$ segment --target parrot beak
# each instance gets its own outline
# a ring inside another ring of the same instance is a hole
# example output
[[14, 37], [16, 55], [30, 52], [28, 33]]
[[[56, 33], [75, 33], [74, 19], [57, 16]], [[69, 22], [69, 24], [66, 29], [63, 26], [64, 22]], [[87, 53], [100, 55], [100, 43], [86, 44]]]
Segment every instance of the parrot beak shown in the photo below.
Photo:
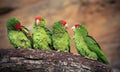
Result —
[[30, 32], [27, 30], [26, 29], [23, 25], [22, 30], [28, 35], [26, 36], [30, 36]]
[[75, 27], [74, 25], [71, 29], [74, 31], [75, 31]]
[[65, 24], [65, 28], [68, 28], [68, 24]]
[[36, 25], [39, 26], [39, 20], [36, 20]]

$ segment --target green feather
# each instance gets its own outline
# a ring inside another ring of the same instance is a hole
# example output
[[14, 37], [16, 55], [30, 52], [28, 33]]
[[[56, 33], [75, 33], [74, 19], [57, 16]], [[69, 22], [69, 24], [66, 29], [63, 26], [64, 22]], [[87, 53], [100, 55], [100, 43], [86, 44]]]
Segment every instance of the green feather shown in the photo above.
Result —
[[[39, 21], [39, 26], [46, 27], [46, 22], [44, 18], [42, 17], [40, 18], [42, 18], [40, 22]], [[36, 22], [34, 22], [33, 27], [36, 27]]]
[[16, 48], [20, 47], [21, 48], [31, 48], [31, 42], [30, 41], [22, 31], [9, 31], [8, 36], [11, 44]]
[[96, 53], [90, 51], [87, 46], [85, 42], [84, 41], [84, 37], [81, 35], [80, 34], [79, 30], [76, 30], [75, 32], [74, 39], [76, 46], [77, 51], [80, 55], [81, 53], [81, 56], [85, 57], [89, 57], [93, 59], [97, 60], [98, 57], [97, 57]]
[[14, 28], [16, 24], [19, 24], [20, 23], [17, 18], [13, 17], [8, 19], [6, 25], [7, 23], [7, 28], [10, 32], [10, 30], [15, 30], [15, 28]]
[[108, 64], [108, 60], [107, 59], [104, 55], [104, 54], [101, 49], [97, 42], [90, 36], [85, 36], [87, 37], [84, 37], [86, 43], [89, 49], [97, 54], [98, 58], [98, 60], [103, 62], [104, 63]]
[[79, 54], [83, 55], [82, 56], [91, 58], [97, 60], [101, 61], [106, 64], [108, 64], [108, 62], [105, 56], [104, 55], [104, 54], [100, 48], [100, 47], [96, 41], [90, 36], [88, 34], [87, 30], [84, 25], [80, 25], [79, 27], [75, 29], [74, 36], [74, 40], [76, 47], [77, 50]]
[[39, 49], [44, 50], [48, 50], [53, 49], [52, 46], [51, 33], [51, 31], [45, 27], [46, 25], [45, 19], [43, 17], [41, 22], [40, 20], [40, 22], [38, 26], [37, 26], [35, 22], [33, 28], [34, 28], [32, 36], [34, 37], [32, 37], [33, 39], [33, 47]]
[[45, 30], [45, 29], [39, 26], [40, 27], [35, 27], [33, 33], [33, 47], [38, 49], [45, 50], [50, 50], [50, 46], [48, 45], [51, 45], [51, 40], [49, 36]]
[[58, 21], [53, 24], [52, 37], [53, 42], [53, 46], [55, 50], [66, 51], [70, 52], [70, 38], [67, 31], [66, 30], [66, 29], [62, 26], [61, 21], [62, 20]]
[[9, 18], [7, 22], [7, 27], [8, 37], [11, 44], [16, 48], [20, 47], [21, 48], [31, 48], [31, 42], [26, 35], [26, 33], [25, 32], [21, 30], [17, 30], [15, 29], [15, 25], [20, 23], [17, 18], [13, 17], [14, 18]]

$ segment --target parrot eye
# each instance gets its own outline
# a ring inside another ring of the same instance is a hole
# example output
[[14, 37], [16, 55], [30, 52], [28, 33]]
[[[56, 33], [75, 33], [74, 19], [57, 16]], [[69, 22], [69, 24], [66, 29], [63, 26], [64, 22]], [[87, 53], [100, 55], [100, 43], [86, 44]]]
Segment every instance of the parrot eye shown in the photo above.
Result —
[[62, 20], [61, 23], [64, 27], [67, 23], [65, 20]]
[[77, 28], [79, 27], [79, 24], [75, 24], [74, 27]]
[[40, 20], [38, 21], [42, 20], [42, 18], [38, 16], [38, 17], [35, 18], [35, 20]]
[[15, 26], [15, 30], [16, 28], [17, 30], [22, 28], [23, 26], [20, 24], [16, 24]]

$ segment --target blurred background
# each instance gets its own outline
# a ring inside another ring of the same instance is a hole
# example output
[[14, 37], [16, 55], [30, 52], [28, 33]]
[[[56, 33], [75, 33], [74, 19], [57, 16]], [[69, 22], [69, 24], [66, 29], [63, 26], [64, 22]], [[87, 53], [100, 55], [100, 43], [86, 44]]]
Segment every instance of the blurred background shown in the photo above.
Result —
[[55, 21], [60, 20], [62, 19], [67, 21], [69, 26], [69, 28], [67, 29], [71, 37], [71, 51], [72, 53], [76, 53], [75, 44], [74, 46], [73, 39], [73, 32], [71, 29], [72, 26], [76, 23], [84, 23], [88, 29], [89, 35], [93, 36], [100, 45], [102, 49], [114, 70], [114, 72], [120, 72], [120, 31], [120, 0], [0, 0], [0, 48], [13, 48], [12, 45], [10, 45], [7, 35], [6, 22], [8, 18], [13, 17], [17, 17], [21, 22], [23, 24], [29, 28], [31, 30], [32, 30], [32, 26], [34, 22], [34, 17], [39, 16], [44, 16], [47, 22], [47, 27], [51, 29], [52, 27], [52, 23]]

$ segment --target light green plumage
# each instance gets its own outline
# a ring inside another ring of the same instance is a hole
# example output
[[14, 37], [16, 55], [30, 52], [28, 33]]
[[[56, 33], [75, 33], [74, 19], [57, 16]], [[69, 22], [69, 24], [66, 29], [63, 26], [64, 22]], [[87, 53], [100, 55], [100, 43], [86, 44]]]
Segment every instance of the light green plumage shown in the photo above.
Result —
[[67, 31], [66, 30], [66, 29], [62, 26], [61, 21], [62, 20], [58, 21], [53, 24], [52, 37], [53, 42], [53, 46], [55, 50], [66, 51], [70, 52], [70, 38]]
[[8, 37], [11, 44], [16, 48], [19, 48], [17, 47], [22, 48], [31, 48], [31, 42], [26, 35], [25, 32], [24, 32], [21, 30], [17, 30], [15, 29], [15, 25], [20, 23], [17, 18], [16, 18], [12, 17], [14, 18], [9, 18], [7, 22], [7, 27]]
[[80, 25], [79, 27], [75, 29], [74, 36], [74, 41], [76, 45], [76, 50], [77, 48], [78, 53], [85, 57], [88, 57], [93, 59], [98, 60], [106, 64], [108, 64], [108, 61], [104, 55], [104, 54], [100, 48], [100, 47], [96, 41], [90, 36], [88, 34], [87, 30], [84, 25]]
[[8, 35], [10, 42], [14, 47], [19, 48], [17, 47], [24, 48], [31, 48], [31, 42], [30, 41], [22, 31], [9, 31]]
[[50, 30], [45, 27], [46, 24], [45, 23], [44, 25], [45, 21], [46, 20], [42, 19], [43, 20], [41, 25], [41, 22], [40, 22], [38, 27], [35, 23], [34, 25], [33, 36], [32, 34], [33, 42], [33, 47], [37, 49], [44, 50], [50, 50], [52, 47], [51, 34]]

